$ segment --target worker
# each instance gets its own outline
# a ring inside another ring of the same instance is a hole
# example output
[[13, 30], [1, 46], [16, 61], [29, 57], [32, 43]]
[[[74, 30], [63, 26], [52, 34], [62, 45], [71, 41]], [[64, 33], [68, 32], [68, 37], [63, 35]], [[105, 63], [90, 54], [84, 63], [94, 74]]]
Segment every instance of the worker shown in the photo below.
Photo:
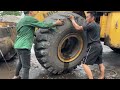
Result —
[[84, 25], [81, 25], [83, 26], [77, 24], [74, 18], [74, 16], [70, 15], [69, 18], [71, 21], [75, 29], [79, 31], [84, 31], [86, 32], [87, 42], [88, 42], [87, 47], [88, 48], [87, 51], [86, 55], [83, 59], [81, 63], [82, 63], [82, 67], [83, 67], [89, 79], [94, 79], [93, 76], [92, 72], [89, 66], [89, 65], [98, 64], [99, 66], [100, 71], [100, 75], [98, 79], [104, 79], [105, 67], [102, 60], [102, 52], [103, 48], [100, 41], [100, 27], [95, 21], [95, 13], [91, 11], [92, 12], [87, 12], [86, 18], [86, 22], [88, 22]]
[[[11, 79], [29, 79], [29, 75], [30, 63], [30, 55], [32, 46], [34, 39], [34, 37], [35, 27], [42, 28], [46, 29], [49, 28], [53, 27], [57, 25], [63, 25], [63, 21], [61, 20], [57, 20], [54, 22], [44, 23], [46, 22], [40, 22], [34, 18], [35, 14], [34, 11], [24, 11], [25, 16], [19, 21], [16, 27], [17, 32], [17, 36], [14, 46], [15, 50], [16, 49], [19, 59], [19, 61], [16, 67], [16, 69], [15, 76]], [[20, 77], [20, 70], [22, 70], [22, 74]]]

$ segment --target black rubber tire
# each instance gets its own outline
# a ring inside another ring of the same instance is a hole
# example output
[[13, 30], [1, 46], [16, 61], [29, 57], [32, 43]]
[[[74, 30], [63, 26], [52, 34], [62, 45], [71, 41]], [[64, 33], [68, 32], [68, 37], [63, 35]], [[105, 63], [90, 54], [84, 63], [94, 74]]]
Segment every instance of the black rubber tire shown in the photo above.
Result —
[[17, 54], [14, 48], [12, 48], [6, 53], [8, 54], [3, 55], [3, 58], [0, 52], [0, 61], [3, 62], [6, 60], [7, 61], [9, 61], [14, 60], [14, 59]]
[[116, 48], [110, 47], [115, 53], [120, 53], [120, 49]]
[[[65, 71], [67, 70], [71, 70], [75, 68], [76, 68], [77, 65], [80, 64], [80, 63], [83, 58], [84, 57], [87, 45], [85, 32], [81, 31], [76, 31], [72, 25], [69, 19], [68, 20], [68, 15], [74, 15], [75, 17], [76, 22], [80, 24], [81, 25], [83, 25], [85, 23], [85, 19], [77, 14], [69, 12], [62, 12], [54, 14], [53, 15], [47, 18], [46, 18], [45, 22], [54, 21], [57, 19], [64, 19], [64, 25], [62, 26], [58, 26], [54, 28], [50, 29], [41, 29], [36, 32], [36, 36], [34, 50], [35, 48], [35, 54], [40, 64], [51, 73], [54, 74], [60, 74]], [[76, 34], [81, 36], [83, 41], [83, 47], [81, 53], [78, 57], [78, 58], [71, 62], [67, 63], [60, 61], [57, 54], [57, 48], [59, 43], [62, 39], [64, 37], [68, 34], [70, 34], [71, 33]]]
[[[14, 48], [13, 47], [16, 36], [16, 31], [14, 26], [10, 26], [11, 27], [1, 27], [0, 30], [0, 51], [1, 49], [0, 57], [0, 61], [5, 61], [6, 60], [7, 61], [13, 60], [13, 59], [16, 54], [16, 52]], [[12, 25], [12, 23], [10, 24]], [[3, 57], [2, 55], [3, 53]], [[3, 59], [5, 58], [5, 60]]]

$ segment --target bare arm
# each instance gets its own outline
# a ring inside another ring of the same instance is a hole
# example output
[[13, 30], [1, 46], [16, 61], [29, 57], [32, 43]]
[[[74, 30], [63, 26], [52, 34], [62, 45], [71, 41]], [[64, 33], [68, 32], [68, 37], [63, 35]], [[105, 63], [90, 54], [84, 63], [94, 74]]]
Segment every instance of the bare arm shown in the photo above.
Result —
[[76, 20], [71, 20], [73, 25], [76, 30], [83, 30], [83, 26], [79, 26], [75, 21]]
[[74, 16], [70, 15], [70, 17], [69, 17], [73, 25], [76, 30], [83, 30], [83, 26], [78, 25], [75, 21]]

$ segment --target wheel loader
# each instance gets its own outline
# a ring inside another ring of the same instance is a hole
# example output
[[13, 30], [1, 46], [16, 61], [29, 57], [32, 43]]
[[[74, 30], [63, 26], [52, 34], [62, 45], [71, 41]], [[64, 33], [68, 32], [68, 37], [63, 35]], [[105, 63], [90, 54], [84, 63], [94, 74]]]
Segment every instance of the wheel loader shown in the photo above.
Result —
[[[76, 31], [73, 27], [68, 17], [69, 14], [74, 15], [75, 17], [76, 22], [80, 25], [82, 25], [87, 22], [85, 22], [85, 18], [87, 11], [70, 11], [72, 12], [64, 11], [66, 12], [62, 11], [42, 11], [37, 13], [35, 17], [35, 18], [41, 21], [46, 21], [44, 22], [53, 21], [59, 19], [63, 19], [65, 23], [63, 26], [58, 26], [55, 28], [47, 30], [41, 29], [36, 32], [36, 36], [34, 50], [35, 48], [35, 54], [37, 58], [41, 65], [45, 68], [50, 72], [54, 74], [59, 74], [65, 71], [69, 71], [75, 68], [76, 68], [76, 66], [80, 64], [80, 62], [85, 55], [87, 41], [86, 40], [86, 36], [85, 32]], [[101, 39], [103, 39], [104, 44], [108, 46], [113, 50], [116, 52], [120, 52], [120, 36], [119, 38], [120, 32], [120, 25], [119, 27], [120, 21], [120, 12], [110, 11], [94, 11], [96, 14], [96, 22], [100, 25], [101, 29]]]
[[[86, 13], [88, 11], [34, 11], [35, 15], [36, 16], [34, 17], [40, 21], [49, 22], [57, 21], [55, 20], [60, 19], [64, 20], [64, 25], [62, 26], [58, 26], [47, 29], [38, 29], [36, 28], [34, 43], [34, 47], [35, 55], [40, 64], [51, 73], [54, 74], [61, 74], [61, 73], [70, 71], [73, 69], [74, 69], [78, 66], [85, 55], [85, 54], [87, 47], [86, 33], [83, 31], [76, 31], [75, 29], [68, 18], [70, 14], [71, 15], [74, 15], [75, 17], [76, 22], [80, 25], [82, 25], [86, 23], [85, 19]], [[100, 24], [101, 28], [101, 38], [104, 38], [104, 44], [110, 47], [115, 51], [118, 51], [120, 47], [119, 33], [120, 33], [119, 27], [120, 19], [120, 12], [113, 12], [95, 11], [97, 16], [96, 21]]]
[[115, 52], [120, 53], [120, 11], [107, 11], [102, 13], [104, 14], [101, 16], [100, 15], [100, 20], [101, 22], [100, 21], [101, 31], [101, 37], [104, 38], [104, 44], [108, 46]]

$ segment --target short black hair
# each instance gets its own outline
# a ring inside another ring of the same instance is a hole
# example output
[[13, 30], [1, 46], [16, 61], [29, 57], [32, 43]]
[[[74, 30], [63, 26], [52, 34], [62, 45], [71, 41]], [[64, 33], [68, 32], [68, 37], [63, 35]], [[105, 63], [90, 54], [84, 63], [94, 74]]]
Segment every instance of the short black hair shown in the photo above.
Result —
[[30, 11], [23, 11], [25, 15], [29, 14]]
[[96, 12], [94, 11], [89, 11], [86, 13], [88, 13], [92, 16], [90, 17], [94, 17], [95, 20], [96, 18]]

